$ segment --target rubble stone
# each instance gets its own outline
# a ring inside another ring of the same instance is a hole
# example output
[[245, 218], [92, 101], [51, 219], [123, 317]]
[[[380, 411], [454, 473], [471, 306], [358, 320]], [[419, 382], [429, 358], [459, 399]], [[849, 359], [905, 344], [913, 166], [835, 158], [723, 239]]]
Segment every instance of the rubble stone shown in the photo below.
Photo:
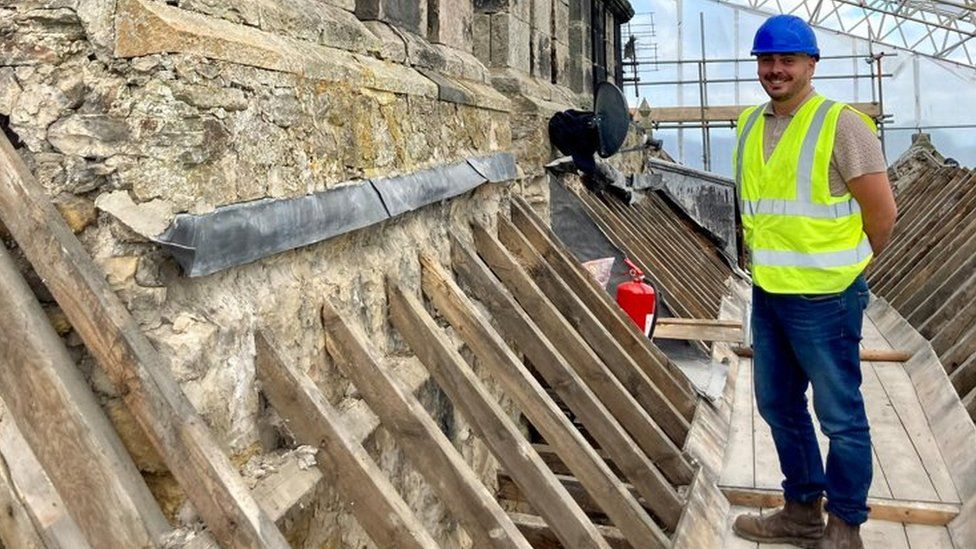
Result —
[[124, 152], [124, 146], [129, 137], [129, 129], [126, 121], [110, 115], [94, 114], [74, 114], [56, 122], [48, 129], [47, 139], [56, 150], [65, 154], [89, 158], [103, 158]]
[[96, 213], [94, 204], [89, 199], [73, 194], [66, 194], [58, 197], [54, 203], [59, 212], [65, 220], [72, 232], [77, 234], [96, 221]]
[[130, 256], [128, 257], [114, 257], [104, 258], [97, 261], [105, 273], [105, 277], [111, 288], [116, 291], [125, 287], [134, 282], [135, 275], [138, 265], [138, 257]]
[[16, 79], [13, 67], [4, 67], [0, 69], [0, 115], [9, 116], [13, 109], [15, 103], [22, 90]]

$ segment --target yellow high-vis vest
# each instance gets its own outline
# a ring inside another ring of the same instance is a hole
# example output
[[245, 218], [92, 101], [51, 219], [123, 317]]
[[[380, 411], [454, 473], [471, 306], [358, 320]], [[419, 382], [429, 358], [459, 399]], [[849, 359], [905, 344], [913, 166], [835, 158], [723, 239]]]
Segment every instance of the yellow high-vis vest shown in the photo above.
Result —
[[[754, 283], [767, 292], [781, 294], [827, 294], [844, 291], [865, 268], [872, 258], [872, 249], [863, 228], [860, 206], [850, 193], [837, 197], [830, 195], [829, 172], [838, 119], [843, 109], [852, 107], [815, 95], [799, 108], [767, 161], [763, 155], [764, 104], [745, 110], [739, 117], [733, 167], [737, 184], [745, 243], [750, 250]], [[855, 110], [874, 131], [876, 127], [870, 118]]]

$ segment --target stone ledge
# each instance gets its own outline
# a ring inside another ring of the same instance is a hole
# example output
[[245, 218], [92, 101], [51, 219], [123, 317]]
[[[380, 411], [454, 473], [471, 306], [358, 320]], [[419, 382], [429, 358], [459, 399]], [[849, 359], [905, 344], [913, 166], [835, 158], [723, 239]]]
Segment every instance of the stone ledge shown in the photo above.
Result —
[[513, 99], [513, 96], [520, 96], [534, 100], [563, 106], [580, 107], [590, 109], [591, 105], [581, 104], [581, 97], [567, 88], [561, 87], [544, 80], [535, 78], [522, 71], [509, 68], [496, 68], [491, 70], [491, 81], [494, 88]]
[[426, 69], [417, 69], [438, 86], [439, 94], [438, 98], [443, 101], [504, 112], [511, 112], [512, 104], [510, 100], [489, 85], [467, 80], [458, 79]]
[[410, 68], [337, 49], [309, 44], [281, 37], [262, 31], [145, 0], [120, 0], [117, 7], [115, 53], [116, 57], [137, 57], [159, 53], [183, 53], [298, 75], [306, 78], [329, 81], [395, 93], [436, 98], [439, 90], [435, 84]]

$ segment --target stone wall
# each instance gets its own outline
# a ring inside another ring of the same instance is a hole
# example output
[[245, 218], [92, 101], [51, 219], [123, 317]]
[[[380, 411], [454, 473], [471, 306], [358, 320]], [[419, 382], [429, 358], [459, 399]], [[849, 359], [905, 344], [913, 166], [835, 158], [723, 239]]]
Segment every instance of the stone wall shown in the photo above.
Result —
[[[258, 394], [254, 370], [254, 331], [268, 330], [284, 356], [311, 374], [332, 402], [345, 409], [360, 399], [325, 353], [319, 315], [321, 300], [330, 299], [374, 346], [378, 354], [411, 375], [424, 375], [407, 347], [387, 322], [384, 277], [395, 274], [405, 287], [418, 292], [418, 251], [429, 251], [447, 260], [448, 234], [466, 235], [472, 218], [490, 225], [511, 191], [523, 193], [544, 212], [548, 201], [542, 166], [555, 156], [546, 136], [546, 121], [555, 111], [589, 104], [588, 90], [573, 84], [573, 39], [590, 35], [573, 16], [573, 0], [426, 0], [11, 0], [0, 6], [0, 124], [150, 339], [219, 441], [238, 462], [291, 444]], [[396, 175], [495, 151], [516, 152], [522, 177], [510, 185], [486, 185], [466, 195], [351, 234], [201, 278], [185, 278], [173, 260], [146, 237], [178, 212], [200, 213], [247, 200], [301, 196], [357, 179]], [[175, 525], [196, 519], [163, 465], [122, 405], [113, 386], [95, 364], [24, 260], [19, 261]], [[466, 545], [445, 510], [381, 429], [369, 441], [372, 452], [436, 536], [448, 546]], [[326, 487], [288, 534], [298, 547], [369, 545], [365, 535]], [[494, 478], [495, 464], [432, 383], [421, 392], [428, 407], [488, 483]], [[100, 196], [126, 192], [138, 209], [125, 223], [95, 206]]]

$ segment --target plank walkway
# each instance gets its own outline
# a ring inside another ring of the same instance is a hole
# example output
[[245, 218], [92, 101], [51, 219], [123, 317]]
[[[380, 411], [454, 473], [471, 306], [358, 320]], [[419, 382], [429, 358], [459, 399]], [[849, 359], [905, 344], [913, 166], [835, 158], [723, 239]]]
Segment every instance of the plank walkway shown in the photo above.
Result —
[[[886, 499], [892, 505], [927, 503], [959, 504], [960, 499], [926, 418], [912, 382], [901, 363], [862, 362], [863, 392], [871, 425], [874, 460], [874, 476], [868, 497]], [[752, 364], [750, 359], [742, 358], [738, 369], [728, 445], [720, 484], [724, 488], [780, 489], [781, 475], [769, 429], [758, 413], [752, 388]], [[871, 519], [861, 528], [865, 546], [888, 549], [953, 547], [946, 527], [902, 523]], [[862, 348], [890, 349], [891, 346], [871, 319], [865, 315]], [[738, 514], [756, 510], [733, 505], [728, 516], [727, 532], [723, 546], [728, 549], [755, 548], [760, 545], [737, 538], [731, 531], [731, 523]], [[821, 453], [826, 456], [827, 440], [820, 432], [817, 424]], [[763, 548], [790, 547], [783, 545], [762, 545]]]

